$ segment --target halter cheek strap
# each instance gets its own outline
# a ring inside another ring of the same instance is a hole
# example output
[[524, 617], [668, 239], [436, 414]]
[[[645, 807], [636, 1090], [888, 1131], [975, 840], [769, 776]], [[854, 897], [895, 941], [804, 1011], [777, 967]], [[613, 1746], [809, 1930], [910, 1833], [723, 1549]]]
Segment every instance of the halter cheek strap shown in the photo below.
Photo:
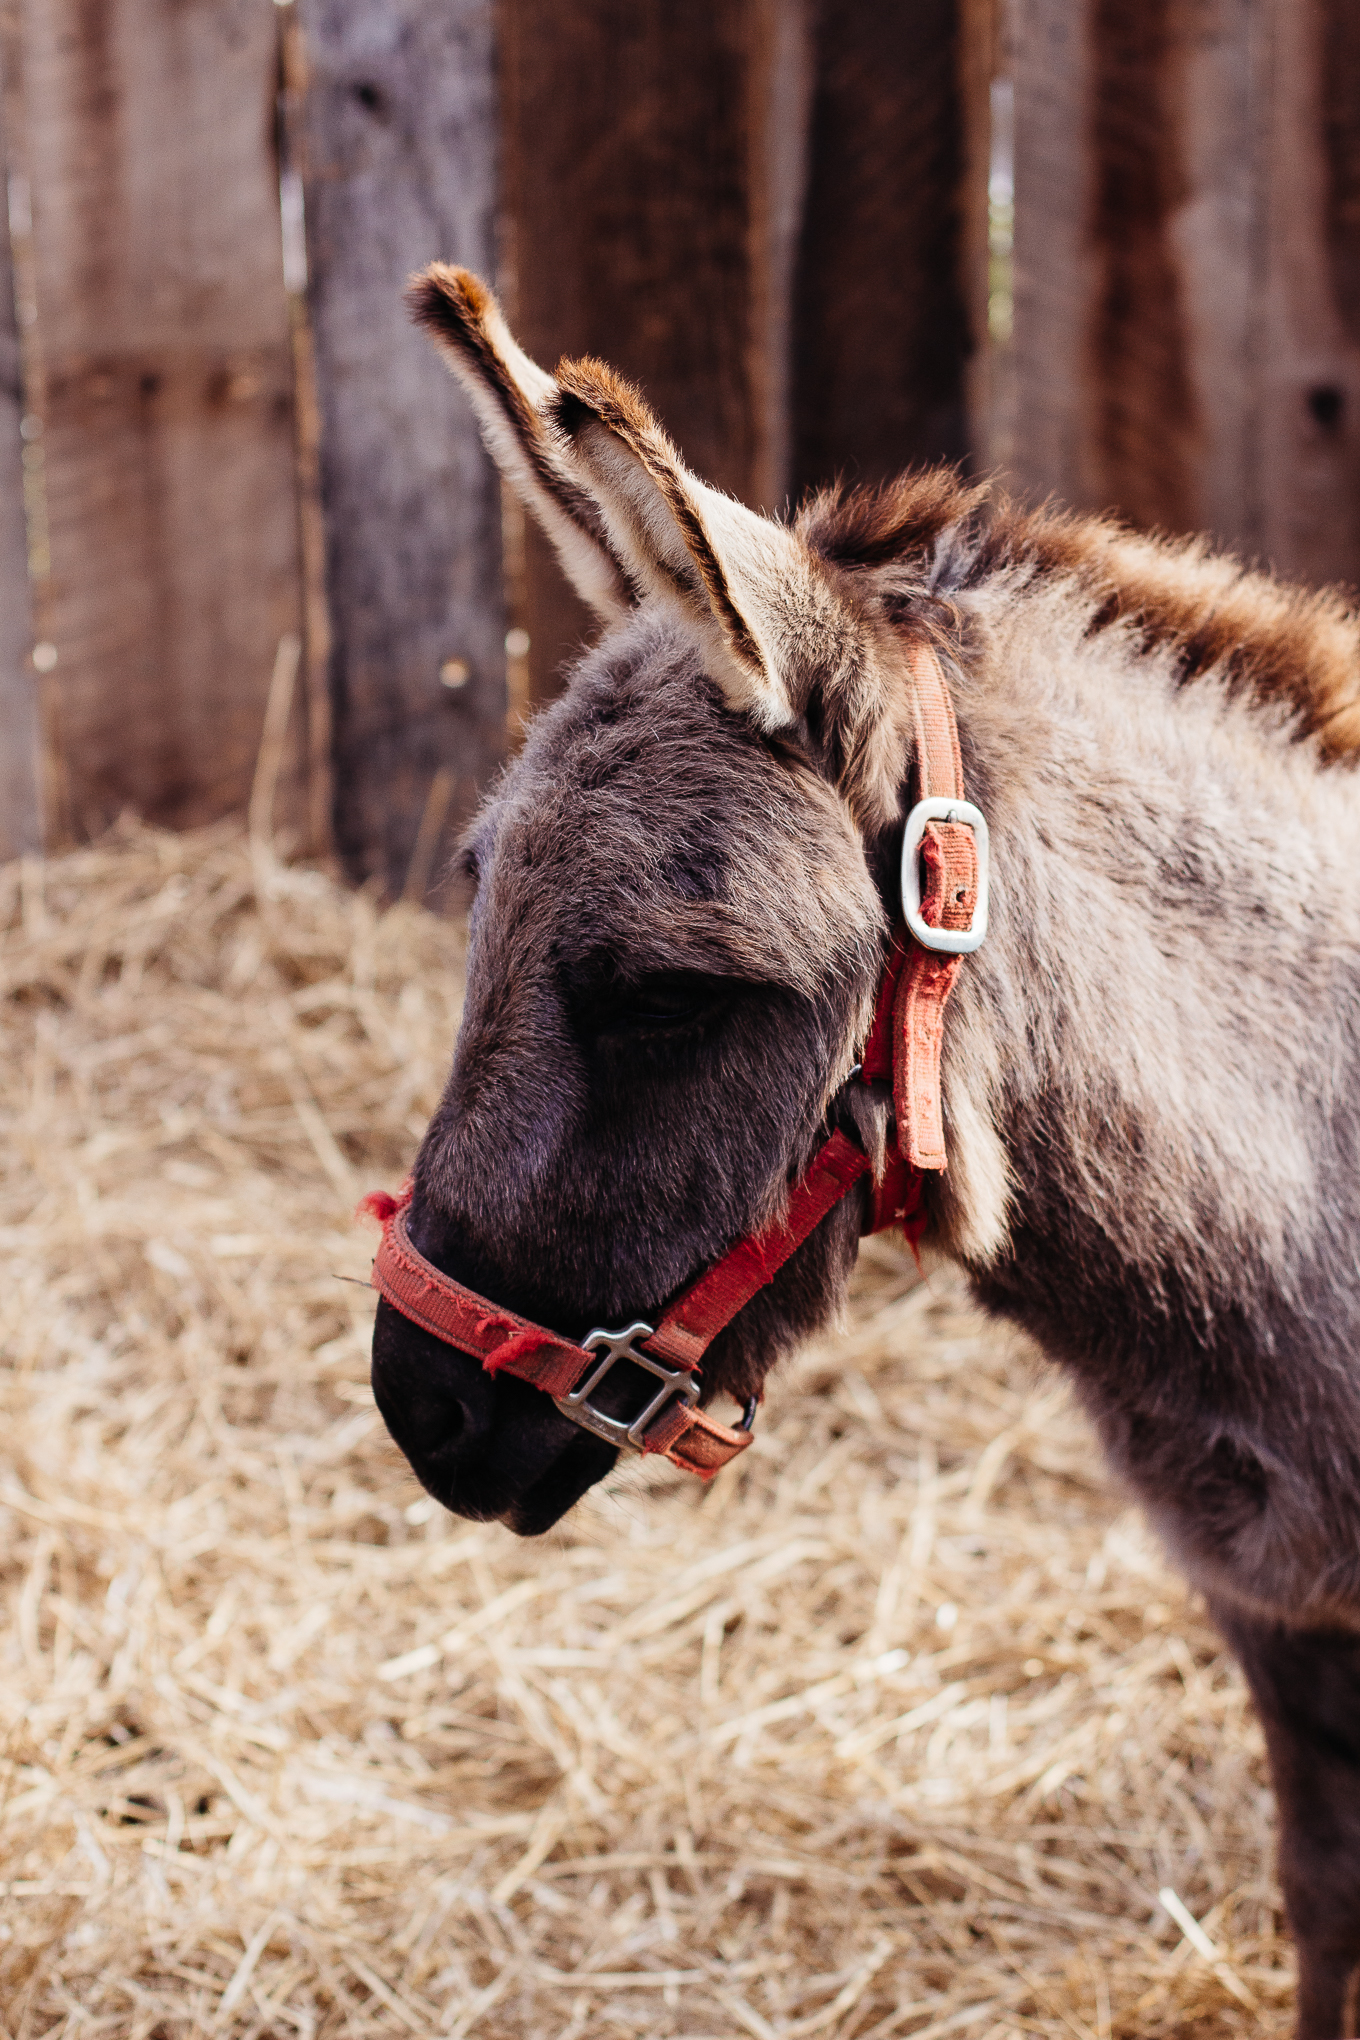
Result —
[[[706, 1481], [751, 1444], [750, 1422], [727, 1427], [698, 1406], [698, 1368], [710, 1344], [871, 1168], [870, 1160], [843, 1132], [835, 1131], [814, 1157], [779, 1222], [743, 1238], [667, 1307], [654, 1328], [640, 1321], [619, 1332], [595, 1331], [579, 1344], [500, 1307], [458, 1283], [423, 1256], [408, 1236], [409, 1181], [396, 1198], [375, 1192], [359, 1206], [383, 1225], [371, 1281], [389, 1303], [433, 1336], [479, 1360], [486, 1372], [513, 1374], [550, 1394], [570, 1420], [612, 1443], [664, 1456]], [[862, 1081], [892, 1080], [896, 1121], [881, 1173], [873, 1180], [868, 1233], [900, 1225], [915, 1246], [926, 1223], [920, 1200], [925, 1172], [945, 1169], [940, 1074], [944, 1011], [964, 949], [975, 946], [985, 928], [985, 822], [964, 799], [959, 745], [952, 703], [934, 652], [922, 645], [910, 651], [919, 796], [906, 825], [905, 920], [893, 934], [859, 1071]], [[613, 1366], [628, 1359], [659, 1384], [647, 1405], [631, 1422], [612, 1417], [589, 1400]]]

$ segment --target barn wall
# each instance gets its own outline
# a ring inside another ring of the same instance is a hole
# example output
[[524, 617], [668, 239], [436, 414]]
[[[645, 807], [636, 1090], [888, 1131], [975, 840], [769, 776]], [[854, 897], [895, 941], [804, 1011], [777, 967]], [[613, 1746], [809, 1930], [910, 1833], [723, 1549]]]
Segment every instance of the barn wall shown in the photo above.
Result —
[[1360, 11], [1344, 0], [1018, 0], [1012, 40], [1016, 103], [1015, 473], [1022, 486], [1090, 508], [1114, 508], [1141, 526], [1204, 530], [1305, 580], [1360, 579], [1357, 419], [1360, 414], [1360, 323], [1355, 312], [1360, 243]]
[[[10, 165], [32, 192], [33, 233], [15, 230], [21, 289], [36, 305], [21, 401], [11, 283], [0, 280], [0, 851], [93, 833], [125, 806], [178, 825], [245, 804], [278, 639], [306, 623], [306, 678], [285, 785], [300, 839], [322, 848], [331, 825], [348, 870], [423, 897], [444, 866], [457, 824], [593, 626], [482, 455], [467, 407], [399, 306], [406, 272], [439, 253], [491, 273], [534, 354], [600, 352], [639, 382], [700, 473], [770, 509], [836, 473], [874, 480], [916, 461], [1003, 457], [1020, 488], [1177, 530], [1206, 529], [1302, 578], [1360, 580], [1360, 9], [1347, 0], [915, 0], [886, 11], [835, 0], [735, 0], [723, 9], [678, 9], [650, 0], [296, 0], [0, 0], [0, 57]], [[986, 104], [999, 14], [1017, 124], [1014, 341], [986, 347]], [[285, 290], [279, 247], [277, 116], [308, 196], [309, 298]], [[55, 647], [56, 665], [40, 677], [27, 656], [35, 638]]]
[[971, 60], [989, 47], [989, 10], [951, 0], [919, 0], [891, 9], [862, 8], [841, 0], [820, 0], [810, 11], [811, 112], [806, 152], [806, 184], [793, 310], [793, 442], [790, 478], [795, 496], [841, 472], [856, 480], [879, 481], [908, 466], [943, 459], [967, 461], [977, 442], [979, 420], [972, 415], [973, 372], [982, 339], [973, 270], [986, 259], [978, 233], [976, 194], [985, 184], [986, 66]]
[[[598, 354], [638, 382], [696, 472], [747, 500], [780, 496], [787, 485], [782, 386], [771, 386], [787, 314], [791, 232], [774, 248], [779, 221], [797, 208], [805, 116], [801, 17], [792, 0], [736, 0], [724, 7], [678, 9], [661, 0], [580, 0], [566, 16], [553, 0], [498, 0], [503, 156], [502, 284], [512, 321], [527, 351], [549, 365], [564, 355]], [[527, 529], [516, 618], [530, 634], [528, 696], [537, 701], [556, 689], [563, 661], [595, 634], [591, 615], [565, 588], [547, 542]]]
[[1274, 0], [1269, 57], [1273, 88], [1262, 148], [1268, 190], [1262, 237], [1266, 256], [1256, 378], [1260, 414], [1257, 499], [1262, 552], [1289, 571], [1316, 580], [1341, 579], [1360, 586], [1360, 10], [1352, 0], [1315, 0], [1310, 6]]
[[251, 0], [20, 0], [17, 38], [33, 204], [37, 327], [45, 368], [42, 438], [52, 573], [39, 598], [58, 661], [50, 680], [63, 790], [46, 823], [49, 841], [96, 832], [126, 805], [167, 824], [184, 825], [242, 806], [249, 788], [275, 647], [298, 622], [291, 379], [272, 142], [276, 27], [274, 10]]
[[[519, 338], [539, 360], [598, 353], [637, 380], [697, 471], [748, 501], [773, 508], [846, 463], [865, 475], [968, 450], [967, 393], [975, 313], [963, 282], [967, 179], [983, 73], [968, 66], [961, 0], [917, 0], [888, 19], [835, 0], [743, 0], [725, 9], [678, 10], [657, 0], [582, 0], [567, 12], [544, 1], [299, 0], [307, 67], [303, 151], [330, 609], [336, 839], [348, 868], [399, 890], [438, 867], [455, 828], [534, 705], [556, 691], [564, 664], [596, 630], [534, 526], [498, 495], [467, 407], [400, 309], [408, 271], [439, 254], [494, 275]], [[849, 166], [841, 161], [866, 98], [877, 111]], [[888, 202], [871, 203], [874, 179], [888, 177]], [[895, 138], [905, 136], [905, 167], [893, 173]], [[440, 685], [452, 661], [462, 684]]]
[[[984, 189], [986, 74], [969, 57], [987, 39], [990, 9], [956, 0], [916, 0], [892, 10], [858, 8], [845, 0], [750, 0], [718, 10], [676, 10], [657, 0], [584, 0], [565, 27], [550, 0], [499, 0], [504, 149], [503, 279], [524, 344], [548, 363], [563, 353], [597, 352], [638, 381], [697, 471], [756, 505], [773, 509], [838, 473], [875, 480], [913, 462], [967, 457], [976, 435], [969, 409], [980, 305], [968, 272], [982, 258], [971, 188]], [[566, 592], [545, 541], [527, 532], [518, 608], [531, 640], [528, 694], [537, 700], [557, 686], [563, 661], [593, 632], [588, 612]]]
[[307, 67], [303, 145], [311, 315], [319, 396], [335, 778], [334, 841], [354, 876], [379, 875], [391, 892], [406, 888], [419, 843], [418, 893], [439, 873], [452, 833], [504, 751], [506, 710], [499, 490], [466, 404], [425, 339], [405, 318], [401, 291], [410, 272], [437, 256], [493, 271], [496, 139], [491, 15], [485, 0], [301, 0]]
[[[39, 848], [41, 841], [40, 767], [37, 676], [29, 662], [32, 628], [23, 491], [21, 420], [25, 411], [10, 239], [0, 227], [0, 860]], [[16, 228], [23, 229], [27, 211], [27, 182], [7, 146], [5, 94], [0, 89], [0, 170]], [[3, 45], [4, 24], [0, 21], [0, 49]]]

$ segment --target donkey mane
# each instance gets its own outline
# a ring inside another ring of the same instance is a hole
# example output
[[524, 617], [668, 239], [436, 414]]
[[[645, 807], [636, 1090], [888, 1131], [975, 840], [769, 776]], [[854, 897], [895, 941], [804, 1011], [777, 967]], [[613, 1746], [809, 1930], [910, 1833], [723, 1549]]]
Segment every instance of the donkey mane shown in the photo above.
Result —
[[1143, 650], [1169, 649], [1177, 659], [1183, 685], [1215, 672], [1235, 694], [1292, 707], [1299, 739], [1314, 737], [1328, 763], [1360, 755], [1360, 613], [1335, 589], [1310, 591], [1282, 583], [1197, 539], [1138, 534], [1112, 516], [1094, 517], [1044, 507], [1029, 509], [985, 484], [968, 484], [951, 468], [903, 474], [879, 486], [825, 488], [807, 499], [795, 521], [800, 536], [826, 561], [850, 572], [917, 565], [919, 590], [945, 596], [1008, 573], [1022, 580], [1066, 580], [1091, 610], [1090, 635], [1120, 624], [1132, 627]]

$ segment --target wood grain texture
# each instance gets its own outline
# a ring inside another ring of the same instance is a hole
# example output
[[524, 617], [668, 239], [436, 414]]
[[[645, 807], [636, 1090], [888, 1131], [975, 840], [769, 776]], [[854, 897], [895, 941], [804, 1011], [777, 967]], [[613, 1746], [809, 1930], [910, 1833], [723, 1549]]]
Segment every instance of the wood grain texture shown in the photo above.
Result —
[[78, 836], [96, 831], [127, 805], [170, 825], [189, 825], [245, 804], [275, 646], [299, 622], [289, 356], [271, 132], [276, 61], [274, 12], [252, 0], [22, 0], [24, 94], [33, 196], [39, 323], [46, 368], [44, 439], [52, 572], [45, 617], [60, 660], [53, 676], [69, 805], [63, 827]]
[[1265, 129], [1264, 308], [1261, 333], [1259, 479], [1261, 550], [1287, 572], [1312, 580], [1340, 580], [1360, 587], [1360, 323], [1356, 298], [1360, 247], [1360, 14], [1352, 0], [1272, 0], [1269, 60], [1273, 87]]
[[1085, 17], [1092, 0], [1016, 0], [1011, 37], [1015, 132], [1014, 334], [1012, 344], [1014, 482], [1036, 497], [1053, 493], [1086, 507], [1098, 493], [1084, 436], [1085, 336], [1093, 287], [1087, 220], [1091, 199], [1091, 159], [1085, 136], [1092, 72]]
[[[0, 213], [0, 861], [41, 848], [41, 818], [37, 681], [28, 657], [32, 642], [20, 430], [24, 409], [21, 368], [9, 234]], [[14, 167], [6, 147], [3, 94], [0, 89], [0, 173], [22, 174]]]
[[1052, 492], [1082, 508], [1114, 508], [1138, 525], [1211, 532], [1219, 539], [1304, 581], [1360, 581], [1360, 14], [1346, 0], [1020, 0], [1013, 56], [1016, 97], [1015, 479], [1032, 494]]
[[[513, 322], [527, 351], [550, 366], [562, 355], [598, 354], [638, 383], [698, 474], [747, 500], [783, 495], [781, 388], [770, 376], [769, 339], [781, 324], [778, 227], [789, 202], [770, 180], [798, 178], [797, 137], [771, 135], [772, 98], [798, 112], [797, 22], [791, 8], [745, 0], [720, 8], [676, 8], [665, 0], [580, 0], [567, 12], [550, 0], [498, 0], [505, 228], [501, 280]], [[562, 662], [595, 633], [590, 613], [571, 596], [545, 543], [531, 527], [525, 535], [523, 622], [531, 635], [529, 693], [535, 701], [554, 691]]]
[[[839, 472], [875, 480], [915, 461], [966, 457], [972, 440], [968, 408], [981, 296], [969, 283], [969, 262], [980, 265], [978, 190], [985, 193], [985, 67], [970, 66], [963, 41], [964, 0], [916, 0], [895, 9], [853, 7], [847, 0], [745, 0], [721, 9], [676, 9], [659, 0], [584, 0], [566, 15], [549, 0], [498, 0], [504, 159], [503, 285], [523, 343], [549, 365], [561, 354], [598, 353], [637, 381], [698, 472], [747, 501], [771, 509]], [[554, 691], [564, 662], [594, 633], [590, 614], [568, 592], [546, 544], [531, 527], [524, 533], [516, 612], [530, 632], [529, 701]], [[990, 26], [976, 5], [973, 30]]]
[[1095, 487], [1141, 525], [1174, 527], [1194, 522], [1200, 422], [1189, 350], [1181, 265], [1173, 237], [1175, 221], [1190, 197], [1184, 118], [1185, 51], [1178, 30], [1188, 11], [1173, 0], [1093, 0], [1089, 26], [1092, 46], [1090, 117], [1087, 126], [1092, 182], [1087, 223], [1094, 272], [1087, 321], [1086, 418]]
[[967, 458], [974, 437], [969, 412], [970, 369], [981, 342], [968, 264], [984, 260], [970, 229], [970, 175], [985, 188], [985, 167], [970, 155], [970, 127], [985, 122], [986, 76], [967, 63], [961, 0], [914, 0], [894, 8], [862, 7], [849, 0], [812, 0], [809, 27], [813, 84], [804, 209], [792, 319], [794, 360], [793, 485], [796, 494], [841, 472], [853, 479], [878, 481], [912, 464]]
[[[436, 257], [461, 262], [485, 274], [493, 269], [496, 142], [491, 17], [482, 0], [303, 0], [301, 11], [309, 73], [304, 122], [311, 313], [322, 424], [321, 463], [332, 645], [336, 844], [348, 869], [402, 892], [433, 789], [453, 773], [457, 792], [446, 800], [448, 837], [503, 754], [507, 731], [499, 489], [465, 402], [401, 303], [409, 273]], [[461, 660], [469, 677], [455, 690], [440, 683], [441, 666]], [[426, 841], [421, 855], [437, 879], [442, 866]]]

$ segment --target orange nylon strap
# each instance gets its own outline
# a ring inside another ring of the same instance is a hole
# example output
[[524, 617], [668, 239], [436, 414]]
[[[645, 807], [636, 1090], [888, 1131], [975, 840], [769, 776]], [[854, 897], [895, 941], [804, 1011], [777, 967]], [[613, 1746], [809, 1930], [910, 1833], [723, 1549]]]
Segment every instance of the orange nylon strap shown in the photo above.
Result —
[[[893, 1082], [898, 1145], [906, 1165], [917, 1170], [944, 1171], [946, 1162], [941, 1093], [941, 1061], [944, 1010], [962, 958], [929, 952], [907, 936], [908, 956], [898, 984], [894, 1016]], [[953, 707], [936, 655], [930, 647], [918, 643], [909, 653], [914, 683], [912, 706], [919, 798], [964, 798], [960, 749]], [[922, 887], [921, 917], [930, 926], [961, 930], [970, 926], [977, 898], [978, 866], [972, 829], [958, 823], [930, 822], [925, 829], [920, 851], [926, 879]]]
[[752, 1443], [752, 1432], [727, 1426], [696, 1405], [686, 1410], [672, 1403], [655, 1421], [646, 1434], [645, 1453], [663, 1453], [670, 1463], [695, 1474], [706, 1483]]

